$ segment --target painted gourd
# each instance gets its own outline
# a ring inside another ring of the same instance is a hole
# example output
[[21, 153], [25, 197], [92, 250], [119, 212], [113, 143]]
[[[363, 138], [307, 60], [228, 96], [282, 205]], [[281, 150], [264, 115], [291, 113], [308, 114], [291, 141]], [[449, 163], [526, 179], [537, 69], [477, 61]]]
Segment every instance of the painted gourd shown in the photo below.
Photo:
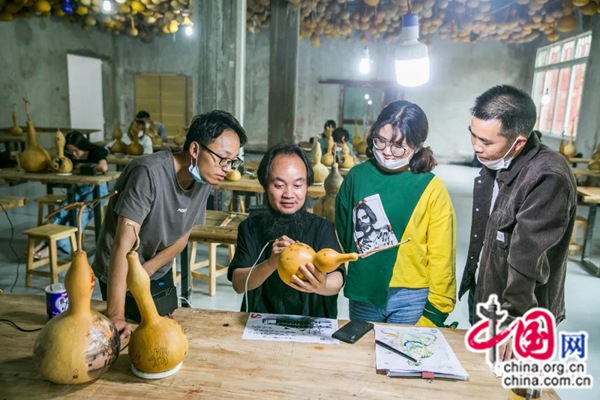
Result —
[[297, 242], [285, 248], [279, 256], [278, 273], [283, 282], [289, 285], [292, 281], [292, 276], [295, 275], [304, 281], [305, 277], [298, 270], [300, 266], [305, 266], [309, 261], [320, 271], [324, 273], [328, 273], [332, 272], [342, 263], [349, 261], [356, 261], [359, 255], [355, 253], [341, 253], [329, 248], [322, 249], [317, 253], [309, 246], [303, 243]]
[[69, 301], [68, 309], [63, 313], [49, 320], [37, 337], [34, 345], [33, 360], [38, 371], [45, 379], [58, 384], [73, 384], [84, 383], [97, 378], [109, 369], [118, 357], [120, 343], [118, 331], [112, 322], [106, 317], [90, 308], [91, 299], [95, 281], [93, 273], [88, 261], [86, 251], [80, 250], [72, 252], [72, 263], [65, 277], [65, 285]]
[[73, 165], [72, 161], [68, 158], [64, 156], [65, 138], [63, 134], [60, 130], [57, 130], [55, 134], [55, 142], [58, 154], [51, 162], [51, 168], [54, 172], [59, 173], [69, 173], [73, 170]]
[[312, 160], [313, 180], [313, 184], [318, 185], [322, 185], [330, 170], [324, 165], [321, 162], [322, 153], [318, 137], [315, 137], [314, 140]]
[[110, 152], [114, 154], [118, 153], [125, 154], [127, 151], [127, 147], [123, 141], [122, 140], [123, 135], [122, 131], [120, 127], [120, 123], [118, 120], [115, 124], [115, 127], [113, 131], [113, 137], [115, 140], [113, 144], [110, 148]]
[[15, 111], [13, 109], [12, 118], [13, 122], [13, 126], [9, 129], [9, 133], [14, 136], [20, 136], [23, 134], [23, 130], [22, 129], [17, 123], [17, 116]]
[[28, 148], [19, 155], [20, 164], [23, 169], [28, 172], [42, 172], [47, 170], [51, 163], [51, 157], [45, 149], [39, 146], [38, 137], [33, 124], [32, 120], [27, 120], [27, 125], [28, 131], [27, 135], [28, 139]]
[[181, 325], [174, 320], [159, 315], [150, 292], [150, 278], [140, 263], [138, 253], [134, 249], [127, 254], [128, 267], [127, 285], [134, 297], [140, 311], [141, 322], [131, 335], [128, 352], [132, 363], [132, 371], [138, 376], [150, 379], [160, 378], [171, 375], [178, 370], [188, 352], [188, 341]]

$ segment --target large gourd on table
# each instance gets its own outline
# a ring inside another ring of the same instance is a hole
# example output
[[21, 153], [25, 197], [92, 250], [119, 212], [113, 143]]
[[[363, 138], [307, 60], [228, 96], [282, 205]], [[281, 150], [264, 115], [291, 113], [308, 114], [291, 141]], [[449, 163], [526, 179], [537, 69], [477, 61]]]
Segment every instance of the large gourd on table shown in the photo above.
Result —
[[325, 134], [327, 141], [327, 148], [321, 159], [321, 163], [327, 167], [331, 166], [335, 160], [334, 153], [334, 149], [335, 143], [332, 136], [332, 127], [327, 127]]
[[123, 135], [122, 131], [120, 127], [120, 123], [118, 120], [115, 124], [115, 127], [113, 131], [113, 137], [115, 140], [113, 144], [110, 148], [109, 151], [114, 154], [116, 153], [120, 153], [125, 154], [127, 151], [127, 147], [123, 141], [122, 140]]
[[36, 132], [32, 121], [28, 118], [27, 122], [28, 134], [27, 132], [28, 147], [19, 156], [20, 165], [26, 172], [42, 172], [47, 170], [51, 162], [51, 157], [47, 151], [39, 145], [37, 133]]
[[161, 317], [158, 313], [150, 292], [150, 278], [140, 262], [138, 253], [134, 249], [127, 254], [128, 268], [127, 285], [134, 297], [140, 311], [141, 322], [132, 334], [129, 343], [129, 356], [132, 362], [132, 371], [136, 376], [146, 379], [157, 379], [169, 376], [177, 372], [181, 366], [188, 350], [188, 341], [181, 325], [174, 320], [167, 317]]
[[127, 151], [126, 149], [127, 154], [131, 155], [135, 155], [138, 156], [144, 154], [144, 148], [139, 139], [140, 139], [139, 133], [136, 131], [130, 131], [131, 135], [132, 141], [128, 146], [127, 144]]
[[52, 159], [51, 168], [54, 172], [66, 174], [71, 172], [73, 168], [73, 164], [71, 160], [64, 156], [64, 150], [66, 141], [63, 133], [58, 129], [55, 134], [55, 142], [58, 153], [58, 155]]
[[109, 369], [118, 357], [120, 343], [118, 331], [112, 322], [105, 316], [91, 309], [91, 298], [95, 283], [94, 274], [89, 264], [86, 252], [82, 250], [82, 240], [81, 215], [84, 210], [81, 206], [80, 211], [78, 250], [72, 253], [72, 262], [65, 278], [65, 285], [69, 301], [68, 310], [48, 321], [36, 338], [33, 351], [33, 360], [36, 368], [45, 379], [58, 384], [75, 384], [84, 383], [97, 378]]

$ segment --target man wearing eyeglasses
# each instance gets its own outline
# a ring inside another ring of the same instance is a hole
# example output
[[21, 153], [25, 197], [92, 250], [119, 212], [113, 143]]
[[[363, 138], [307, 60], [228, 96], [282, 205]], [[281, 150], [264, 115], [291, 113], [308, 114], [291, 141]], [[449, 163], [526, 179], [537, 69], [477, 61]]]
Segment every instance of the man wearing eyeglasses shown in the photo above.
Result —
[[129, 336], [131, 328], [124, 318], [139, 320], [139, 312], [133, 298], [125, 292], [128, 267], [126, 255], [134, 246], [139, 234], [139, 246], [137, 250], [141, 262], [151, 279], [151, 290], [160, 315], [170, 314], [177, 305], [177, 296], [171, 272], [172, 261], [186, 245], [193, 225], [204, 221], [206, 205], [211, 185], [223, 181], [228, 172], [240, 166], [239, 151], [247, 140], [245, 131], [231, 114], [216, 110], [195, 117], [188, 131], [182, 152], [161, 151], [135, 160], [128, 164], [114, 187], [118, 194], [110, 199], [98, 242], [93, 267], [95, 274], [99, 281], [103, 299], [107, 301], [108, 316], [116, 326], [123, 338]]

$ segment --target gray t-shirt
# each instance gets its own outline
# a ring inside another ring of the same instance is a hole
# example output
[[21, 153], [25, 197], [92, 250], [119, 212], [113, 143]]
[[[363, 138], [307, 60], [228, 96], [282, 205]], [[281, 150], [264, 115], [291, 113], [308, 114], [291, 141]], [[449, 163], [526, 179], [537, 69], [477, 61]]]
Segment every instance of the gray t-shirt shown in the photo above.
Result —
[[[136, 159], [128, 164], [114, 187], [119, 193], [110, 199], [98, 242], [94, 261], [92, 267], [97, 277], [105, 283], [108, 279], [108, 270], [113, 242], [119, 215], [141, 224], [139, 253], [141, 264], [155, 256], [158, 252], [171, 245], [187, 233], [196, 223], [204, 223], [207, 199], [210, 191], [210, 185], [196, 183], [188, 190], [183, 189], [177, 180], [172, 152], [168, 151], [162, 151]], [[151, 279], [159, 279], [170, 270], [172, 263], [170, 262], [152, 275]]]

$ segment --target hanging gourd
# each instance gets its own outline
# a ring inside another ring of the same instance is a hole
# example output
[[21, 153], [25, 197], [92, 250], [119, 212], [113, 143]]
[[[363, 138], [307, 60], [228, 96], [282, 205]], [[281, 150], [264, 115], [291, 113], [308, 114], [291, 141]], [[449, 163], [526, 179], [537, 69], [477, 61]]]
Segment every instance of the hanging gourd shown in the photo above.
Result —
[[115, 127], [113, 131], [113, 135], [114, 141], [113, 145], [109, 149], [111, 153], [116, 154], [114, 153], [119, 153], [126, 154], [127, 150], [127, 146], [125, 144], [122, 140], [123, 135], [122, 131], [120, 127], [120, 123], [118, 120], [115, 124]]
[[139, 309], [141, 317], [141, 322], [131, 335], [128, 352], [132, 363], [131, 369], [134, 375], [146, 379], [160, 379], [174, 374], [179, 370], [188, 351], [188, 342], [182, 327], [175, 320], [159, 316], [150, 291], [150, 279], [147, 272], [142, 266], [136, 251], [139, 245], [139, 238], [136, 231], [137, 242], [134, 249], [127, 254], [128, 267], [127, 286], [133, 295]]
[[409, 238], [404, 241], [391, 246], [384, 246], [361, 254], [355, 253], [340, 253], [330, 248], [325, 248], [315, 252], [313, 248], [303, 243], [299, 242], [294, 243], [286, 247], [280, 254], [278, 265], [278, 274], [284, 283], [289, 285], [292, 281], [292, 276], [296, 275], [300, 280], [305, 280], [304, 276], [299, 270], [300, 266], [304, 266], [310, 261], [321, 273], [329, 273], [335, 271], [339, 265], [345, 262], [353, 261], [370, 256], [375, 253], [405, 244], [412, 239]]
[[12, 119], [13, 121], [13, 126], [9, 129], [9, 133], [14, 136], [20, 136], [23, 134], [23, 130], [17, 123], [17, 116], [16, 112], [13, 107]]
[[27, 118], [27, 125], [28, 131], [27, 133], [28, 145], [27, 149], [20, 154], [19, 157], [20, 164], [23, 169], [28, 172], [42, 172], [47, 170], [51, 163], [51, 158], [47, 151], [39, 145], [38, 137], [29, 113], [29, 100], [26, 96], [24, 99]]
[[58, 154], [51, 162], [51, 168], [54, 172], [59, 173], [66, 174], [71, 172], [73, 168], [73, 164], [71, 160], [64, 156], [64, 150], [66, 141], [63, 133], [58, 129], [55, 134], [55, 142]]
[[114, 194], [114, 192], [102, 198], [89, 203], [74, 203], [57, 211], [65, 210], [77, 207], [79, 209], [77, 250], [73, 248], [71, 265], [65, 277], [65, 285], [69, 301], [68, 310], [48, 321], [38, 335], [34, 343], [33, 356], [34, 365], [43, 378], [58, 384], [75, 384], [84, 383], [97, 378], [109, 369], [118, 357], [120, 343], [119, 334], [113, 323], [105, 316], [91, 309], [91, 298], [95, 283], [94, 274], [89, 264], [86, 252], [82, 250], [83, 235], [82, 220], [83, 211], [85, 207], [94, 205]]
[[318, 137], [315, 137], [313, 141], [313, 146], [312, 163], [311, 167], [313, 171], [313, 185], [323, 185], [324, 182], [329, 172], [329, 170], [325, 165], [321, 163], [322, 153], [320, 143]]

